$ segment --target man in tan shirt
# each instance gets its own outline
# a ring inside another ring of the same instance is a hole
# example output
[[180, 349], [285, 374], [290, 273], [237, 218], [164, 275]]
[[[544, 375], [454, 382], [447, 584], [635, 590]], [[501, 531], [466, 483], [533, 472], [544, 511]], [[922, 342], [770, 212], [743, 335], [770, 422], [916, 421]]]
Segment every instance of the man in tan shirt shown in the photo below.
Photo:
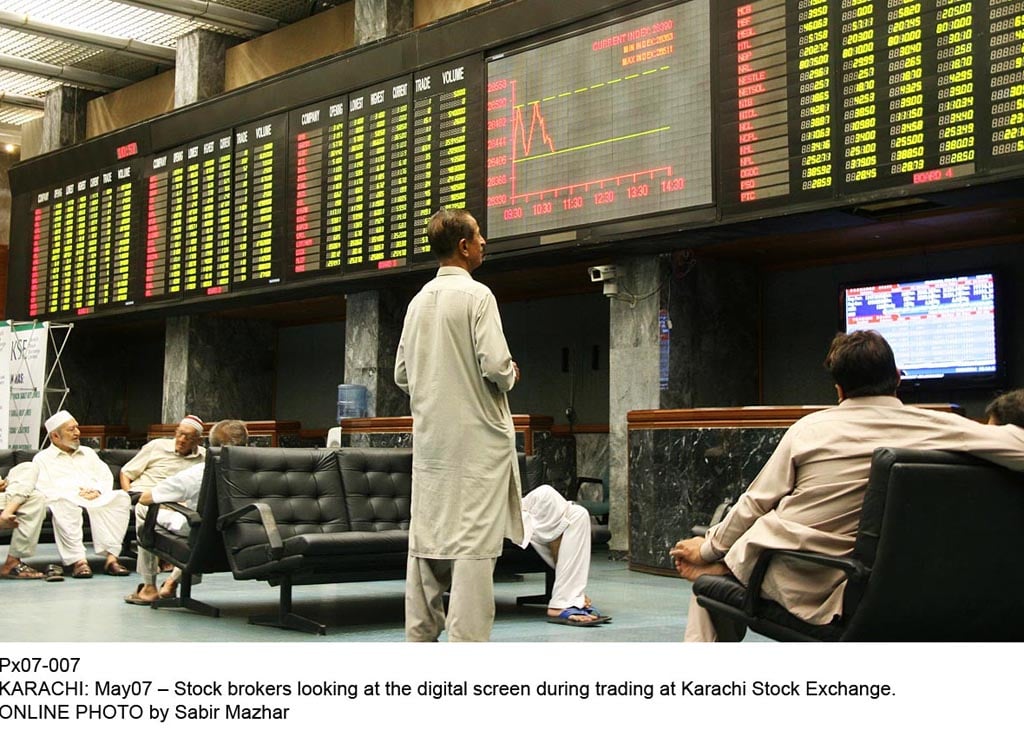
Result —
[[[681, 576], [691, 581], [704, 574], [730, 574], [746, 585], [761, 550], [772, 548], [798, 550], [838, 556], [852, 552], [874, 449], [880, 447], [911, 447], [921, 449], [963, 451], [1016, 470], [1024, 470], [1024, 429], [1012, 425], [998, 426], [983, 425], [957, 415], [906, 406], [895, 396], [900, 377], [891, 348], [882, 336], [873, 330], [835, 336], [824, 364], [836, 386], [839, 406], [804, 416], [789, 429], [767, 463], [727, 515], [704, 536], [679, 541], [669, 552]], [[774, 561], [762, 584], [764, 594], [801, 619], [823, 625], [840, 615], [845, 581], [837, 570], [806, 567], [787, 559]], [[714, 620], [691, 597], [685, 641], [737, 640], [744, 632], [722, 618]]]

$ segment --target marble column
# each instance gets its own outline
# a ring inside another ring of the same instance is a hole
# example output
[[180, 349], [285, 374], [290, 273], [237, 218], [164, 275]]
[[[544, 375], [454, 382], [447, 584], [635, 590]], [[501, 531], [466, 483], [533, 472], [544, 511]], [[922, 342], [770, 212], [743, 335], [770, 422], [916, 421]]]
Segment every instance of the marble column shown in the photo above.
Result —
[[193, 413], [208, 421], [229, 418], [252, 420], [273, 419], [276, 331], [269, 322], [214, 318], [198, 316], [180, 316], [167, 319], [166, 329], [162, 423], [176, 423], [184, 414]]
[[45, 153], [76, 144], [85, 139], [86, 127], [86, 113], [88, 101], [96, 97], [99, 93], [68, 86], [61, 86], [45, 94], [43, 124], [40, 145], [40, 153]]
[[197, 30], [178, 38], [176, 48], [175, 75], [175, 107], [182, 107], [208, 98], [224, 92], [225, 56], [227, 48], [238, 41], [230, 37], [206, 30]]
[[[753, 405], [759, 403], [759, 284], [755, 267], [740, 263], [681, 255], [631, 258], [617, 262], [619, 293], [627, 298], [610, 301], [610, 335], [609, 434], [608, 441], [611, 550], [619, 552], [629, 549], [629, 486], [637, 481], [629, 476], [629, 442], [625, 415], [631, 410]], [[629, 294], [647, 298], [630, 303]]]
[[616, 265], [619, 291], [647, 297], [632, 304], [624, 299], [610, 299], [609, 354], [609, 434], [608, 438], [610, 515], [609, 527], [612, 537], [608, 544], [613, 553], [624, 553], [628, 548], [628, 441], [626, 415], [628, 411], [639, 409], [654, 409], [659, 407], [660, 348], [659, 343], [659, 294], [651, 294], [662, 282], [662, 264], [657, 256], [642, 256], [619, 261]]
[[669, 332], [667, 384], [662, 386], [659, 409], [741, 406], [759, 404], [759, 328], [760, 288], [756, 267], [744, 263], [703, 258], [696, 260], [686, 255], [676, 255], [667, 271], [668, 279], [662, 293], [662, 309], [668, 312]]
[[[169, 317], [165, 324], [165, 338], [162, 416], [163, 423], [176, 423], [185, 413], [194, 413], [206, 420], [225, 418], [258, 419], [273, 419], [274, 335], [270, 325], [230, 319], [196, 316]], [[224, 89], [225, 52], [233, 41], [230, 37], [204, 30], [197, 30], [179, 38], [176, 47], [175, 85], [175, 107], [182, 107], [222, 93]]]
[[393, 374], [398, 343], [400, 338], [407, 301], [391, 289], [348, 294], [346, 299], [345, 362], [345, 383], [367, 386], [367, 417], [404, 416], [410, 414], [407, 396], [394, 383]]
[[[393, 374], [396, 352], [407, 302], [389, 290], [349, 293], [346, 298], [345, 383], [367, 386], [367, 417], [403, 416], [410, 414], [407, 397], [394, 385]], [[368, 44], [412, 29], [413, 0], [354, 0], [354, 36], [356, 44]]]
[[364, 44], [376, 41], [410, 30], [413, 24], [414, 0], [354, 0], [354, 27], [356, 44]]

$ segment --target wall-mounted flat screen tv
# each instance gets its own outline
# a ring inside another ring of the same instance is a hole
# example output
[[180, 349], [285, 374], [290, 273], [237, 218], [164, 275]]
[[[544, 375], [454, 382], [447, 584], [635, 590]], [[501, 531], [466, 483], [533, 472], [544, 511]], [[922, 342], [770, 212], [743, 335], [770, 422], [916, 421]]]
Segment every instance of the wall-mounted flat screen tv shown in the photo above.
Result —
[[892, 279], [876, 282], [844, 285], [840, 292], [844, 331], [849, 332], [873, 328], [886, 337], [892, 347], [905, 384], [912, 387], [931, 385], [945, 387], [968, 386], [991, 386], [1005, 376], [1001, 352], [998, 315], [1000, 302], [994, 274], [989, 271], [920, 279]]

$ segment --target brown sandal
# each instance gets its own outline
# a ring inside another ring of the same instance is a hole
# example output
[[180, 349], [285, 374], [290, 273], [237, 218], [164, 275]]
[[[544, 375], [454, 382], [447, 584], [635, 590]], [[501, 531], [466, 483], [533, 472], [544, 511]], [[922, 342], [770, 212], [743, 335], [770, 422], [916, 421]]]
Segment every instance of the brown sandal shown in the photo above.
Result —
[[117, 561], [115, 560], [107, 563], [104, 568], [104, 572], [108, 575], [113, 576], [128, 576], [131, 572]]
[[92, 577], [93, 575], [92, 571], [87, 561], [83, 560], [79, 560], [73, 564], [71, 574], [72, 578], [79, 579], [87, 579]]
[[46, 577], [43, 573], [22, 562], [20, 562], [5, 573], [0, 574], [0, 578], [12, 580], [29, 580], [40, 579]]

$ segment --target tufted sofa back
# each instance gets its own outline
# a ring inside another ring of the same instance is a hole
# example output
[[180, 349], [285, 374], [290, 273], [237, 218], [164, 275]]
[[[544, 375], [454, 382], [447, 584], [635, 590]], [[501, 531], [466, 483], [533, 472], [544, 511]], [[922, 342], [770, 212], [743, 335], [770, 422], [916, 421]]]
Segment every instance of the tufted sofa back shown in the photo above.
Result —
[[346, 448], [336, 451], [340, 469], [351, 531], [408, 530], [410, 519], [412, 467], [412, 450], [388, 448]]
[[[301, 534], [351, 531], [339, 472], [336, 453], [332, 450], [269, 448], [226, 446], [221, 450], [218, 495], [219, 512], [223, 515], [255, 502], [262, 502], [271, 506], [282, 540]], [[238, 523], [225, 530], [225, 544], [232, 550], [265, 543], [267, 539], [254, 513], [251, 522]]]

